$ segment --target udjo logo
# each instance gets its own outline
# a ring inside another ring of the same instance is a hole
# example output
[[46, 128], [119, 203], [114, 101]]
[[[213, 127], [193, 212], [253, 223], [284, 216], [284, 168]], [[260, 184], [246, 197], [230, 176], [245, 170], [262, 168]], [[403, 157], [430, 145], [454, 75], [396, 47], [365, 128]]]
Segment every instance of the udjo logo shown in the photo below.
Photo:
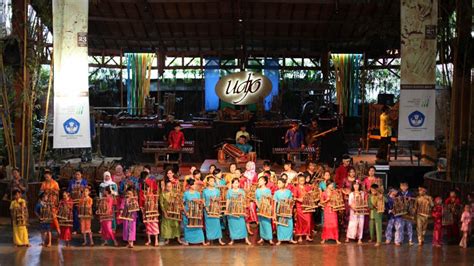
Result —
[[415, 111], [408, 115], [408, 119], [409, 123], [412, 127], [421, 127], [424, 123], [425, 119], [425, 115], [419, 111]]
[[70, 118], [64, 122], [63, 125], [64, 130], [66, 134], [70, 135], [74, 135], [78, 133], [80, 128], [80, 123], [76, 120], [74, 118]]
[[237, 105], [244, 105], [256, 103], [267, 96], [272, 91], [272, 85], [270, 80], [262, 74], [246, 71], [240, 72], [228, 75], [220, 79], [215, 88], [216, 93], [219, 97], [223, 101]]

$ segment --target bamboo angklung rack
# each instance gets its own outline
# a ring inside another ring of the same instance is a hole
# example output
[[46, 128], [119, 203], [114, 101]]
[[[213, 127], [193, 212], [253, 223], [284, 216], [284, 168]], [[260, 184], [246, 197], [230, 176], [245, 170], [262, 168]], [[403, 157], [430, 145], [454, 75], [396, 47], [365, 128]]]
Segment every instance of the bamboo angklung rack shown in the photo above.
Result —
[[246, 210], [245, 212], [246, 206], [246, 200], [244, 199], [244, 195], [241, 193], [239, 193], [237, 197], [231, 197], [228, 208], [227, 213], [229, 215], [235, 217], [241, 217], [246, 215]]
[[179, 193], [173, 192], [170, 195], [170, 197], [167, 208], [168, 209], [164, 210], [166, 214], [166, 218], [170, 220], [181, 221], [182, 219], [182, 208], [183, 210], [182, 200]]
[[273, 199], [271, 195], [265, 195], [260, 199], [259, 206], [257, 214], [259, 216], [271, 219], [273, 218]]
[[96, 216], [97, 215], [99, 216], [99, 220], [102, 221], [113, 220], [113, 215], [114, 215], [113, 211], [109, 206], [106, 198], [100, 198], [96, 200], [97, 204]]
[[209, 206], [207, 212], [207, 216], [213, 218], [220, 218], [221, 216], [221, 201], [220, 197], [214, 197], [210, 199], [210, 201]]
[[159, 214], [158, 209], [159, 199], [158, 195], [150, 193], [145, 196], [145, 200], [143, 214], [143, 221], [146, 222], [157, 222], [158, 220]]
[[304, 213], [311, 212], [315, 212], [318, 207], [318, 206], [317, 202], [321, 200], [320, 199], [321, 194], [318, 188], [314, 190], [306, 192], [304, 196], [303, 195], [302, 204], [303, 211]]
[[276, 218], [275, 224], [283, 226], [288, 226], [289, 224], [289, 219], [292, 219], [293, 213], [293, 209], [294, 201], [291, 199], [283, 199], [285, 200], [281, 200], [277, 201], [276, 212]]
[[63, 201], [61, 201], [59, 205], [58, 213], [57, 215], [58, 221], [60, 226], [68, 227], [72, 227], [73, 225], [73, 204], [68, 204], [67, 202]]
[[364, 192], [358, 192], [360, 193], [353, 192], [354, 194], [354, 214], [357, 215], [367, 215], [369, 214], [368, 207], [368, 202], [366, 196], [362, 193]]
[[226, 213], [226, 207], [227, 201], [226, 197], [228, 189], [228, 187], [226, 186], [222, 186], [218, 187], [220, 191], [220, 199], [221, 213]]
[[333, 211], [338, 212], [336, 211], [341, 211], [345, 210], [345, 205], [342, 192], [338, 190], [333, 190], [330, 197], [330, 205]]
[[14, 220], [16, 225], [19, 226], [28, 226], [29, 216], [27, 205], [26, 201], [24, 204], [22, 204], [17, 208], [12, 209], [12, 217]]
[[124, 199], [125, 201], [124, 208], [121, 210], [119, 218], [120, 219], [122, 220], [133, 221], [133, 213], [139, 211], [139, 207], [138, 202], [136, 197], [129, 197]]
[[43, 205], [40, 211], [40, 215], [39, 220], [40, 218], [40, 223], [51, 223], [53, 219], [53, 215], [52, 206], [50, 203], [44, 203], [43, 201]]
[[187, 213], [188, 217], [188, 222], [187, 227], [192, 228], [202, 228], [204, 223], [203, 222], [203, 204], [201, 200], [191, 200], [187, 202], [188, 206], [188, 209]]

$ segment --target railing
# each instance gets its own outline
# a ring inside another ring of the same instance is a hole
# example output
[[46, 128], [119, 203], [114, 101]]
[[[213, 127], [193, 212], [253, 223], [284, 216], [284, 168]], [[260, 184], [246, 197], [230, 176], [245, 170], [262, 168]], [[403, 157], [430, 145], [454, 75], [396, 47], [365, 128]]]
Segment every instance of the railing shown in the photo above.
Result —
[[474, 182], [464, 182], [450, 181], [446, 180], [446, 173], [444, 172], [433, 171], [425, 174], [424, 177], [424, 184], [427, 188], [430, 195], [435, 196], [440, 196], [445, 198], [449, 195], [449, 191], [453, 189], [457, 190], [459, 195], [462, 199], [466, 199], [468, 193], [474, 192]]

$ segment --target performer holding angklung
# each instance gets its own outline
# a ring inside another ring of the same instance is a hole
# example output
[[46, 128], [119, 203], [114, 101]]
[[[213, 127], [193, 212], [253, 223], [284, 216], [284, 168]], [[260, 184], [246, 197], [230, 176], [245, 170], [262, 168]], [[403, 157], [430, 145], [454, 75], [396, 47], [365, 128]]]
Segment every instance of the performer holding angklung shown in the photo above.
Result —
[[134, 242], [136, 239], [136, 229], [139, 206], [137, 198], [134, 189], [130, 187], [126, 190], [124, 201], [123, 199], [122, 204], [120, 207], [120, 214], [119, 219], [123, 220], [123, 237], [122, 235], [124, 241], [128, 242], [127, 247], [132, 249], [134, 246]]
[[257, 213], [256, 209], [255, 198], [254, 198], [258, 180], [257, 177], [258, 176], [255, 170], [255, 162], [249, 161], [246, 165], [246, 170], [240, 180], [240, 188], [244, 189], [246, 193], [247, 201], [248, 202], [246, 210], [246, 219], [247, 230], [249, 235], [253, 235], [253, 234], [250, 228], [250, 223], [257, 223], [258, 221]]
[[368, 202], [368, 206], [370, 211], [370, 225], [369, 223], [370, 231], [370, 242], [376, 242], [375, 245], [376, 247], [380, 246], [382, 239], [382, 224], [383, 214], [385, 210], [385, 199], [378, 185], [378, 184], [373, 183], [370, 188], [370, 194]]
[[84, 189], [87, 185], [87, 180], [82, 178], [82, 170], [78, 169], [74, 172], [74, 177], [70, 180], [67, 191], [70, 193], [71, 197], [75, 204], [74, 208], [73, 209], [73, 234], [76, 234], [80, 229], [80, 224], [78, 214], [78, 208], [77, 204], [82, 197], [83, 191]]
[[[298, 182], [297, 186], [293, 190], [296, 203], [296, 216], [295, 214], [296, 222], [295, 234], [298, 238], [298, 242], [302, 242], [302, 237], [305, 236], [306, 241], [311, 242], [314, 240], [311, 238], [313, 222], [312, 220], [313, 218], [312, 212], [315, 210], [308, 210], [303, 207], [305, 197], [308, 197], [312, 192], [312, 188], [310, 185], [306, 185], [306, 180], [305, 175], [301, 174], [297, 176]], [[310, 199], [311, 201], [315, 199]]]
[[338, 220], [337, 209], [335, 209], [336, 202], [334, 201], [335, 193], [339, 193], [335, 189], [335, 183], [330, 180], [326, 180], [325, 185], [326, 187], [324, 191], [321, 196], [321, 200], [320, 204], [324, 207], [324, 212], [323, 231], [321, 237], [322, 239], [321, 244], [325, 244], [325, 241], [330, 240], [330, 239], [335, 240], [337, 244], [341, 243], [339, 240], [338, 224]]
[[398, 191], [394, 189], [390, 189], [390, 190], [387, 196], [386, 205], [385, 209], [386, 209], [388, 220], [387, 226], [385, 230], [385, 236], [386, 240], [385, 242], [386, 244], [390, 244], [392, 240], [393, 238], [394, 240], [393, 234], [393, 230], [395, 227], [395, 236], [397, 239], [400, 233], [395, 226], [401, 218], [400, 216], [396, 215], [396, 211], [395, 207], [397, 195], [398, 195]]
[[93, 241], [91, 228], [92, 212], [93, 201], [91, 197], [88, 195], [90, 195], [90, 191], [89, 187], [85, 187], [83, 191], [83, 193], [82, 197], [79, 201], [78, 206], [78, 216], [80, 220], [81, 230], [82, 235], [83, 233], [83, 238], [84, 240], [82, 244], [84, 247], [87, 243], [87, 234], [89, 237], [89, 242], [90, 246], [94, 246], [94, 242]]
[[48, 196], [48, 200], [50, 205], [51, 205], [53, 213], [52, 226], [59, 234], [60, 232], [60, 228], [56, 215], [58, 210], [59, 198], [59, 186], [57, 182], [52, 178], [52, 174], [50, 170], [45, 170], [43, 176], [44, 174], [44, 180], [41, 185], [40, 189], [40, 193], [46, 193]]
[[351, 166], [351, 157], [348, 155], [344, 155], [342, 158], [342, 162], [340, 166], [336, 169], [335, 174], [335, 179], [336, 187], [338, 188], [342, 188], [344, 184], [343, 184], [349, 173], [349, 170]]
[[146, 227], [147, 241], [144, 245], [149, 246], [151, 243], [151, 237], [154, 236], [154, 246], [158, 246], [159, 242], [158, 241], [159, 230], [158, 217], [159, 214], [158, 209], [158, 186], [155, 179], [152, 179], [150, 175], [146, 170], [141, 173], [141, 179], [144, 180], [141, 184], [140, 193], [140, 205], [142, 212], [143, 221]]
[[258, 209], [259, 232], [260, 238], [257, 244], [261, 244], [265, 241], [268, 241], [272, 246], [273, 244], [272, 220], [273, 214], [273, 203], [272, 192], [267, 186], [268, 181], [268, 177], [265, 175], [258, 178], [258, 187], [255, 193], [257, 207]]
[[433, 238], [432, 243], [433, 247], [441, 247], [442, 243], [442, 219], [443, 211], [442, 198], [440, 197], [436, 197], [435, 200], [435, 204], [432, 210], [431, 215], [432, 216], [434, 225], [433, 226]]
[[15, 246], [20, 247], [28, 247], [30, 246], [29, 242], [28, 233], [27, 227], [29, 218], [28, 214], [28, 210], [26, 201], [22, 197], [22, 193], [19, 189], [14, 189], [11, 193], [13, 198], [10, 204], [10, 210], [12, 219], [13, 231], [13, 241]]
[[248, 234], [245, 222], [245, 201], [246, 203], [245, 193], [243, 189], [239, 188], [240, 183], [238, 178], [234, 178], [231, 182], [231, 188], [227, 191], [226, 214], [228, 219], [228, 223], [231, 241], [228, 244], [232, 246], [235, 240], [245, 239], [245, 240], [248, 245], [252, 245], [248, 238]]
[[416, 199], [415, 205], [416, 213], [416, 221], [418, 240], [418, 245], [424, 245], [424, 239], [428, 223], [428, 219], [431, 213], [431, 209], [434, 205], [433, 202], [432, 197], [426, 194], [427, 190], [424, 186], [419, 186], [418, 191], [419, 193]]
[[[405, 233], [405, 228], [408, 235], [409, 245], [412, 246], [413, 244], [413, 224], [411, 220], [407, 219], [408, 216], [402, 215], [401, 219], [397, 220], [395, 224], [396, 229], [399, 233], [395, 235], [395, 245], [399, 245], [403, 244], [404, 237]], [[403, 181], [400, 184], [400, 190], [398, 195], [401, 199], [407, 206], [404, 208], [408, 211], [410, 205], [409, 201], [414, 201], [414, 197], [413, 193], [408, 190], [408, 183]]]
[[365, 215], [368, 214], [368, 208], [367, 197], [366, 193], [361, 190], [361, 185], [359, 181], [355, 181], [352, 186], [352, 191], [349, 195], [348, 203], [350, 207], [350, 211], [349, 222], [346, 237], [346, 243], [349, 242], [349, 239], [358, 239], [358, 244], [362, 244], [362, 240], [363, 236]]
[[169, 239], [176, 239], [178, 243], [182, 244], [182, 241], [180, 239], [180, 227], [179, 222], [181, 219], [182, 202], [181, 201], [180, 196], [177, 192], [173, 190], [173, 183], [169, 179], [166, 183], [164, 190], [160, 195], [160, 207], [163, 213], [161, 220], [161, 235], [165, 240], [165, 245], [169, 244]]
[[57, 215], [59, 222], [61, 234], [60, 232], [60, 240], [64, 241], [67, 247], [69, 247], [72, 237], [73, 215], [73, 211], [74, 203], [70, 196], [70, 192], [64, 191], [62, 195], [62, 199], [59, 204], [58, 215]]
[[41, 193], [40, 198], [38, 202], [35, 207], [35, 214], [39, 220], [40, 224], [40, 228], [42, 241], [42, 247], [51, 247], [51, 223], [53, 219], [53, 212], [51, 204], [48, 201], [48, 195], [45, 193]]
[[286, 188], [286, 179], [280, 177], [277, 182], [278, 188], [274, 195], [274, 221], [277, 225], [277, 237], [278, 241], [275, 245], [280, 245], [282, 241], [287, 241], [293, 244], [297, 244], [297, 241], [293, 240], [293, 208], [294, 204], [292, 192]]
[[[204, 204], [205, 208], [204, 213], [205, 225], [206, 233], [206, 237], [208, 241], [218, 240], [220, 245], [226, 245], [222, 240], [222, 233], [220, 217], [221, 215], [221, 197], [220, 190], [216, 186], [216, 178], [213, 176], [208, 176], [206, 181], [207, 187], [203, 192]], [[219, 169], [217, 169], [213, 172], [215, 172]]]
[[118, 246], [118, 242], [116, 241], [115, 234], [113, 228], [113, 222], [115, 218], [115, 211], [114, 213], [116, 203], [111, 186], [107, 186], [103, 191], [102, 197], [99, 200], [98, 205], [98, 209], [96, 212], [99, 216], [101, 228], [101, 236], [103, 241], [102, 246], [106, 246], [108, 243], [108, 241], [113, 241], [114, 246]]
[[205, 246], [209, 244], [205, 242], [203, 230], [203, 201], [200, 192], [196, 190], [195, 181], [192, 179], [188, 181], [189, 186], [189, 190], [185, 192], [183, 196], [184, 208], [183, 224], [184, 230], [184, 235], [185, 245], [192, 244], [196, 244], [200, 243]]

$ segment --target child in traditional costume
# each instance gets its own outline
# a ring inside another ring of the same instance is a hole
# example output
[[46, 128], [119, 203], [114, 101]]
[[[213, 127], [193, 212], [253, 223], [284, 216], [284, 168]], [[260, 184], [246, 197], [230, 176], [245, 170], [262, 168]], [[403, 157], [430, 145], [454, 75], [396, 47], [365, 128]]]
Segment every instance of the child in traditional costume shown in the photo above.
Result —
[[370, 189], [371, 193], [369, 197], [368, 204], [370, 212], [370, 221], [369, 225], [370, 229], [370, 236], [371, 240], [369, 242], [376, 241], [375, 245], [376, 247], [380, 246], [382, 239], [382, 221], [384, 209], [385, 200], [383, 195], [379, 189], [380, 189], [377, 183], [373, 183]]
[[469, 231], [471, 220], [470, 205], [466, 204], [464, 208], [464, 210], [461, 216], [461, 226], [462, 238], [459, 244], [462, 248], [467, 248], [467, 243]]
[[[268, 241], [272, 246], [273, 244], [272, 219], [268, 217], [264, 217], [258, 214], [260, 241], [259, 239], [258, 244], [262, 244], [264, 241]], [[257, 207], [259, 210], [262, 206], [262, 199], [265, 197], [272, 197], [272, 191], [267, 187], [268, 181], [268, 175], [264, 175], [258, 178], [258, 187], [255, 194], [256, 196], [256, 201]]]
[[431, 197], [425, 193], [427, 192], [426, 187], [420, 186], [418, 191], [419, 193], [418, 197], [416, 198], [415, 207], [417, 211], [416, 216], [416, 221], [418, 241], [418, 245], [423, 245], [428, 222], [429, 214], [430, 216], [432, 206], [434, 205]]
[[40, 195], [40, 199], [36, 205], [35, 208], [35, 214], [39, 220], [40, 224], [40, 228], [42, 240], [42, 246], [46, 247], [50, 247], [51, 245], [51, 222], [53, 218], [52, 207], [48, 205], [48, 197], [46, 193], [41, 193]]
[[[216, 188], [216, 178], [213, 176], [208, 176], [206, 181], [207, 183], [207, 188], [203, 190], [203, 195], [205, 207], [204, 214], [205, 223], [206, 235], [207, 240], [212, 241], [217, 239], [220, 245], [226, 245], [222, 240], [222, 234], [221, 223], [220, 218], [216, 217], [209, 217], [208, 213], [211, 203], [211, 201], [216, 200], [220, 200], [220, 190]], [[221, 174], [219, 169], [217, 169], [213, 172], [215, 173], [219, 171], [217, 174]], [[219, 179], [220, 181], [224, 181], [224, 179]]]
[[59, 204], [59, 211], [60, 217], [58, 216], [60, 227], [60, 240], [64, 241], [66, 245], [66, 247], [69, 247], [71, 239], [72, 239], [73, 213], [73, 209], [74, 205], [73, 201], [70, 196], [69, 192], [65, 191], [64, 190], [62, 199]]
[[[336, 241], [337, 245], [341, 243], [339, 240], [338, 223], [338, 217], [337, 212], [333, 210], [333, 206], [331, 206], [331, 197], [333, 193], [337, 193], [335, 190], [335, 183], [329, 179], [325, 181], [326, 188], [321, 197], [321, 202], [320, 202], [324, 209], [324, 216], [323, 229], [321, 238], [322, 238], [321, 244], [325, 244], [325, 241], [332, 239]], [[325, 175], [328, 173], [326, 171]]]
[[[239, 197], [245, 201], [245, 193], [243, 189], [239, 188], [240, 182], [239, 178], [234, 178], [231, 182], [231, 189], [228, 190], [226, 198], [227, 198], [226, 206], [229, 230], [230, 234], [230, 238], [231, 240], [228, 244], [232, 246], [235, 240], [245, 239], [246, 243], [251, 246], [251, 243], [248, 238], [248, 234], [244, 216], [244, 214], [240, 215], [235, 215], [237, 214], [230, 213], [230, 203], [234, 204]], [[245, 206], [237, 206], [238, 208], [242, 208], [243, 211]], [[244, 205], [244, 202], [241, 203]]]
[[90, 195], [90, 191], [88, 187], [87, 186], [84, 190], [84, 194], [82, 198], [81, 198], [79, 202], [79, 206], [80, 210], [82, 207], [83, 211], [83, 212], [79, 214], [80, 221], [81, 231], [84, 240], [82, 244], [83, 246], [87, 245], [87, 237], [89, 238], [89, 242], [90, 246], [94, 246], [94, 245], [91, 228], [92, 212], [93, 199], [88, 195]]
[[432, 245], [435, 247], [441, 247], [442, 243], [442, 215], [443, 211], [442, 198], [440, 197], [436, 197], [435, 200], [435, 205], [432, 210], [431, 215], [433, 219], [434, 226], [433, 227], [433, 236]]
[[163, 212], [163, 215], [161, 219], [161, 235], [165, 240], [165, 245], [169, 244], [169, 239], [176, 239], [181, 245], [182, 241], [180, 239], [180, 228], [179, 221], [175, 219], [171, 219], [168, 215], [167, 211], [168, 211], [170, 206], [173, 202], [173, 198], [176, 192], [173, 191], [173, 182], [168, 180], [165, 184], [165, 190], [160, 195], [160, 207]]
[[10, 207], [11, 214], [13, 227], [13, 241], [16, 247], [28, 247], [30, 246], [29, 242], [27, 226], [28, 220], [28, 211], [26, 201], [22, 198], [22, 194], [20, 190], [16, 189], [11, 192], [14, 198], [11, 202]]
[[[275, 192], [274, 197], [274, 220], [279, 222], [279, 219], [284, 219], [286, 224], [278, 223], [277, 226], [277, 237], [278, 241], [275, 245], [280, 245], [282, 241], [287, 241], [293, 244], [297, 244], [297, 241], [293, 240], [293, 217], [279, 217], [277, 211], [285, 201], [292, 200], [293, 198], [292, 192], [286, 188], [286, 179], [280, 178], [277, 183], [279, 189]], [[287, 207], [292, 213], [293, 205], [291, 205]]]

